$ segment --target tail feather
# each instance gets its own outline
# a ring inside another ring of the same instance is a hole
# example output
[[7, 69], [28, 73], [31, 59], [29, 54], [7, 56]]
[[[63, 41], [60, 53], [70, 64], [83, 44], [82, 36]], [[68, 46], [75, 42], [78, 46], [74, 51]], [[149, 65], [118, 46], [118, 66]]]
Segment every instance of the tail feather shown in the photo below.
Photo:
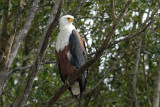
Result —
[[71, 90], [72, 94], [76, 96], [80, 94], [80, 89], [79, 82], [77, 81], [75, 81], [71, 87]]

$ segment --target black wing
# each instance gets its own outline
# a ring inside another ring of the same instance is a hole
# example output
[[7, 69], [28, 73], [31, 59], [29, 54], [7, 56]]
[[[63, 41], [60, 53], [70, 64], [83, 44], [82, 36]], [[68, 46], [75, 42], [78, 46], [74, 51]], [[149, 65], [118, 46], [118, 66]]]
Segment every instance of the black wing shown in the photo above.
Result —
[[[69, 47], [71, 55], [72, 55], [71, 64], [77, 67], [77, 69], [79, 69], [85, 64], [87, 59], [87, 55], [85, 50], [81, 44], [79, 39], [78, 36], [80, 36], [77, 32], [76, 30], [73, 30], [71, 35], [69, 39]], [[87, 71], [85, 71], [79, 78], [78, 80], [80, 85], [80, 90], [82, 93], [85, 88], [86, 81]]]

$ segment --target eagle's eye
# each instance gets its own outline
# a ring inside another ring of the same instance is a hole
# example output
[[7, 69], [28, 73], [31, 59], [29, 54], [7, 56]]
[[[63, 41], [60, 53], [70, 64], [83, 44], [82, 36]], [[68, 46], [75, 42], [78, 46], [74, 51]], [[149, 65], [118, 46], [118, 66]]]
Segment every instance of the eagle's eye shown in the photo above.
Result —
[[66, 19], [70, 22], [73, 22], [74, 19], [70, 17], [69, 17]]

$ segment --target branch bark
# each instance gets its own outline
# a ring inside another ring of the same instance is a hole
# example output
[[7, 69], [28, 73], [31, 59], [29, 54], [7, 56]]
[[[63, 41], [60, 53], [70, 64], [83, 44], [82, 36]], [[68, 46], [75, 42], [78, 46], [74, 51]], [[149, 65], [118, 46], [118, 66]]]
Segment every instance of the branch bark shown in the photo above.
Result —
[[[107, 78], [108, 75], [114, 68], [119, 62], [123, 57], [125, 54], [125, 53], [121, 55], [120, 54], [120, 58], [118, 58], [118, 60], [113, 63], [111, 67], [107, 70], [105, 71], [105, 75], [95, 84], [97, 85], [95, 85], [84, 93], [83, 92], [83, 96], [84, 96], [92, 92], [103, 82], [105, 78]], [[65, 101], [64, 105], [62, 106], [67, 106], [73, 103], [75, 103], [73, 102], [77, 99], [74, 99], [70, 101], [69, 100]]]
[[[120, 15], [117, 20], [112, 27], [112, 28], [108, 34], [107, 33], [106, 38], [100, 49], [98, 50], [94, 57], [81, 67], [79, 71], [69, 78], [69, 80], [68, 80], [71, 85], [72, 85], [75, 80], [90, 66], [96, 62], [102, 55], [104, 51], [108, 45], [109, 42], [111, 38], [114, 33], [120, 22], [120, 21], [124, 15], [125, 12], [129, 6], [131, 4], [132, 0], [129, 0], [122, 11], [121, 11]], [[47, 107], [48, 105], [48, 107], [52, 107], [55, 103], [66, 90], [67, 90], [69, 86], [66, 82], [51, 99], [48, 103]]]
[[115, 13], [114, 0], [110, 0], [111, 8], [111, 16], [113, 21], [116, 22], [116, 18], [117, 20]]
[[[2, 93], [3, 87], [11, 73], [8, 71], [15, 57], [20, 45], [25, 37], [26, 37], [26, 35], [28, 31], [31, 26], [31, 24], [33, 20], [36, 13], [37, 8], [38, 6], [39, 0], [34, 0], [29, 11], [24, 25], [20, 33], [17, 37], [15, 41], [14, 42], [12, 49], [11, 51], [11, 46], [13, 45], [9, 45], [10, 48], [8, 48], [6, 57], [7, 59], [5, 63], [6, 65], [7, 66], [2, 69], [0, 69], [1, 70], [0, 75], [0, 96]], [[13, 39], [11, 36], [12, 40], [11, 41], [9, 40], [10, 43], [9, 44], [12, 42], [13, 42], [14, 37]], [[9, 56], [9, 60], [8, 58]], [[1, 66], [3, 66], [2, 64]]]
[[34, 61], [34, 63], [32, 67], [30, 69], [31, 74], [30, 74], [29, 78], [25, 87], [25, 89], [17, 105], [17, 107], [22, 107], [25, 102], [27, 99], [31, 90], [34, 80], [34, 79], [37, 75], [39, 70], [39, 67], [41, 63], [45, 53], [45, 51], [48, 45], [50, 40], [50, 36], [52, 35], [53, 31], [57, 25], [57, 21], [60, 15], [61, 9], [62, 9], [63, 1], [64, 0], [56, 0], [54, 7], [53, 6], [51, 14], [47, 23], [47, 26], [43, 33], [41, 41], [39, 43], [39, 47], [37, 52], [36, 57]]
[[8, 13], [9, 9], [9, 0], [8, 1], [4, 1], [4, 7], [5, 11], [3, 11], [2, 16], [2, 25], [0, 35], [0, 73], [6, 66], [6, 64], [8, 60], [8, 56], [9, 54], [8, 53], [8, 49], [5, 47], [8, 46], [8, 42], [10, 37], [8, 34], [7, 30], [8, 24], [8, 15], [9, 11]]
[[160, 87], [160, 62], [159, 60], [158, 73], [158, 74], [156, 78], [154, 90], [153, 99], [153, 107], [159, 107], [159, 101]]
[[[30, 68], [34, 65], [30, 64], [32, 65], [28, 65], [20, 68], [17, 68], [11, 71], [11, 73], [14, 73], [18, 71], [22, 71]], [[57, 62], [55, 61], [45, 61], [44, 63], [43, 61], [41, 65], [48, 64], [55, 64]]]

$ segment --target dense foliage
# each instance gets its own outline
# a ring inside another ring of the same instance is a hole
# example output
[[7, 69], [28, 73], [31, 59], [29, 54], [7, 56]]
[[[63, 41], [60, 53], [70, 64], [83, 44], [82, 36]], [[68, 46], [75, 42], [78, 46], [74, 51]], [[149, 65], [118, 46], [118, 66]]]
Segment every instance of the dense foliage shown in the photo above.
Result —
[[[106, 49], [101, 58], [89, 68], [89, 75], [88, 75], [86, 92], [82, 98], [81, 106], [92, 107], [108, 107], [112, 106], [119, 107], [132, 107], [134, 102], [132, 93], [133, 89], [132, 82], [136, 74], [136, 93], [139, 104], [142, 107], [148, 107], [152, 102], [154, 90], [154, 83], [155, 83], [158, 70], [158, 64], [160, 57], [160, 17], [159, 0], [134, 0], [125, 14], [110, 42], [111, 43], [135, 34], [143, 28], [148, 23], [152, 20], [152, 24], [147, 29], [137, 36], [133, 38], [116, 44]], [[88, 60], [91, 59], [102, 44], [106, 36], [114, 22], [113, 22], [111, 10], [111, 5], [109, 0], [86, 0], [85, 4], [81, 7], [79, 11], [75, 16], [77, 22], [75, 25], [83, 38], [86, 44], [88, 55]], [[55, 60], [55, 55], [54, 51], [56, 38], [59, 31], [59, 26], [57, 26], [52, 35], [50, 43], [43, 58], [43, 62], [49, 62], [49, 64], [42, 64], [40, 67], [40, 71], [35, 79], [32, 89], [25, 105], [25, 107], [44, 107], [50, 99], [63, 83], [60, 78], [57, 66], [54, 62]], [[48, 18], [55, 1], [53, 0], [40, 0], [39, 7], [31, 27], [16, 56], [10, 70], [12, 71], [16, 69], [31, 65], [35, 57], [39, 42], [47, 23]], [[5, 107], [11, 105], [18, 101], [21, 96], [30, 73], [29, 69], [15, 71], [12, 74], [4, 88], [0, 101], [0, 106]], [[20, 0], [9, 0], [11, 5], [10, 8], [11, 15], [8, 20], [7, 30], [8, 34], [12, 33], [16, 19], [16, 15], [18, 14], [21, 4]], [[75, 107], [78, 105], [78, 101], [73, 98], [68, 90], [67, 90], [56, 103], [56, 107], [63, 106]], [[65, 0], [61, 14], [61, 15], [70, 14], [78, 5], [79, 7], [80, 0]], [[18, 30], [23, 26], [31, 1], [29, 0], [22, 0], [25, 4], [23, 7], [23, 14], [20, 16], [22, 20], [18, 25]], [[115, 14], [117, 17], [126, 4], [127, 0], [115, 0]], [[2, 15], [5, 10], [4, 0], [0, 0], [0, 23], [3, 19]], [[137, 74], [134, 73], [137, 62], [138, 49], [140, 49]], [[108, 72], [108, 74], [101, 83], [94, 88], [94, 87]], [[3, 26], [1, 22], [0, 27]]]

